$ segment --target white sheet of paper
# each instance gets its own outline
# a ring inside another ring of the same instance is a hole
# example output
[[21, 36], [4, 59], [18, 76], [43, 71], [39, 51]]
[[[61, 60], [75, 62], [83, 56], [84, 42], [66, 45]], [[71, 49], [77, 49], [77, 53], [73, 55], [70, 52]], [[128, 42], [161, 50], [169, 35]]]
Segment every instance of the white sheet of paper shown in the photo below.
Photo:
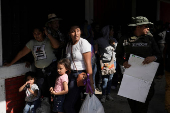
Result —
[[128, 98], [138, 101], [142, 102], [144, 103], [148, 94], [149, 88], [150, 90], [151, 83], [140, 79], [136, 78], [135, 77], [124, 74], [123, 77], [120, 88], [119, 89], [118, 95]]
[[159, 65], [159, 63], [153, 62], [152, 63], [143, 65], [142, 63], [144, 60], [144, 58], [134, 55], [131, 54], [129, 59], [128, 63], [131, 64], [131, 67], [126, 69], [125, 70], [121, 84], [120, 88], [119, 89], [118, 95], [128, 98], [138, 101], [142, 102], [144, 103], [148, 94], [150, 87], [156, 72]]
[[144, 58], [136, 56], [137, 55], [132, 55], [131, 53], [128, 63], [131, 64], [131, 67], [124, 70], [126, 71], [124, 73], [128, 75], [136, 77], [143, 80], [152, 82], [155, 75], [158, 67], [159, 65], [160, 64], [156, 62], [152, 62], [148, 64], [145, 64], [145, 65], [141, 63], [144, 61]]

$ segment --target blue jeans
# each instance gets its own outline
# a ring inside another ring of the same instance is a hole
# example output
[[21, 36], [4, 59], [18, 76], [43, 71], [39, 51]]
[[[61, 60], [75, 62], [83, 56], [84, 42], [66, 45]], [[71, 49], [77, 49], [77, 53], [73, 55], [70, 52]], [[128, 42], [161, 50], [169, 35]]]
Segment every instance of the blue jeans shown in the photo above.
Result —
[[94, 87], [95, 89], [95, 76], [97, 71], [97, 67], [96, 63], [92, 65], [93, 76], [92, 74], [93, 77]]
[[110, 94], [111, 87], [112, 83], [113, 74], [109, 74], [111, 75], [102, 75], [102, 95], [106, 95]]
[[[69, 76], [69, 82], [68, 86], [69, 88], [68, 95], [67, 93], [65, 98], [64, 105], [64, 109], [65, 113], [78, 113], [79, 110], [81, 106], [81, 92], [83, 91], [84, 87], [85, 86], [78, 87], [77, 84], [77, 78], [78, 74], [77, 71], [72, 71], [70, 75]], [[84, 71], [78, 71], [80, 73]]]
[[[23, 110], [23, 113], [32, 113], [36, 113], [36, 110], [39, 106], [41, 102], [40, 99], [38, 99], [32, 102], [26, 102], [26, 104]], [[30, 111], [31, 112], [29, 112], [29, 111]]]
[[116, 70], [117, 63], [116, 65], [116, 61], [114, 61], [114, 66]]

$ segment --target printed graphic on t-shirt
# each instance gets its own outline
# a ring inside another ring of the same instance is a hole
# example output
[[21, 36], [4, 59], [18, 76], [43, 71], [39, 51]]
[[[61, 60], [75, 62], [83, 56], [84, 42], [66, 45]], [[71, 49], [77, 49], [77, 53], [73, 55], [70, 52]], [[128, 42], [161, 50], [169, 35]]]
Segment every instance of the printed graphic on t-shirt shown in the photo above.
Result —
[[46, 45], [42, 45], [40, 46], [34, 46], [34, 49], [33, 49], [36, 61], [44, 59], [46, 59], [45, 46]]

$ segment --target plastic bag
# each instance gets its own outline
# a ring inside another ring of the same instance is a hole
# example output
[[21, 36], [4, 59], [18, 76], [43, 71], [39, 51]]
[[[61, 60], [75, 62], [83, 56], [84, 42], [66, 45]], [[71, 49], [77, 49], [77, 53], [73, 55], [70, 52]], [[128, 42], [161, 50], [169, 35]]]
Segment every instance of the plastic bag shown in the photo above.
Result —
[[88, 93], [80, 109], [79, 113], [105, 113], [104, 110], [104, 108], [101, 102], [100, 101], [94, 94], [90, 96]]
[[46, 97], [44, 97], [41, 101], [41, 103], [40, 108], [39, 106], [36, 110], [36, 113], [51, 113], [50, 104], [49, 103], [49, 99]]

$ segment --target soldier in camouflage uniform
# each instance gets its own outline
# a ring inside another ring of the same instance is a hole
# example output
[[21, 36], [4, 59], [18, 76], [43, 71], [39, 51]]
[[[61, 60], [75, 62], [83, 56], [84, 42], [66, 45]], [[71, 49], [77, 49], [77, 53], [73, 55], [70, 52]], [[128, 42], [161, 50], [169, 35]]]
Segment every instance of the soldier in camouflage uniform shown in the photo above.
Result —
[[[124, 36], [121, 37], [118, 43], [116, 51], [116, 56], [117, 62], [125, 68], [128, 68], [132, 65], [128, 64], [128, 60], [131, 53], [132, 54], [145, 58], [143, 62], [143, 64], [148, 64], [154, 61], [156, 61], [160, 59], [161, 58], [161, 54], [157, 45], [154, 39], [151, 35], [147, 34], [149, 33], [149, 25], [154, 24], [150, 22], [149, 21], [146, 17], [140, 16], [136, 17], [132, 17], [132, 19], [131, 24], [128, 25], [130, 28], [131, 29], [129, 33], [128, 33]], [[127, 99], [131, 109], [132, 113], [147, 113], [149, 103], [154, 94], [154, 81], [151, 86], [145, 103], [142, 103], [134, 100], [128, 99]]]

